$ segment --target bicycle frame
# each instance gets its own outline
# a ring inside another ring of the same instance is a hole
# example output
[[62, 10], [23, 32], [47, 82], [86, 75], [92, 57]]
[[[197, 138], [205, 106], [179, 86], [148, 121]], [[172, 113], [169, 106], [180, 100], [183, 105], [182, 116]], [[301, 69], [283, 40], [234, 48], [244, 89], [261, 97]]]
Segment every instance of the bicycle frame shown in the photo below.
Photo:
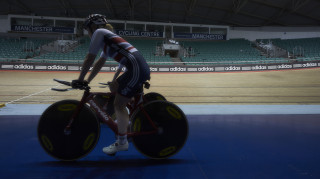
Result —
[[[94, 96], [99, 94], [101, 95], [102, 94], [107, 96], [111, 96], [115, 95], [111, 93], [91, 92], [90, 93], [90, 88], [85, 89], [85, 90], [79, 105], [78, 105], [69, 122], [64, 131], [65, 131], [66, 134], [71, 131], [73, 121], [76, 120], [76, 119], [80, 112], [83, 106], [87, 103], [88, 103], [102, 123], [103, 123], [110, 127], [111, 130], [117, 135], [118, 135], [118, 130], [117, 123], [103, 110], [103, 106], [101, 106], [94, 100]], [[152, 131], [131, 132], [131, 131], [127, 133], [127, 136], [130, 137], [141, 135], [145, 135], [154, 134], [158, 132], [158, 128], [157, 127], [151, 119], [150, 117], [144, 109], [142, 104], [143, 98], [143, 93], [140, 94], [134, 97], [133, 103], [128, 104], [127, 107], [129, 110], [129, 117], [132, 117], [131, 116], [135, 110], [140, 109], [146, 117], [146, 118], [151, 125], [153, 129]], [[139, 101], [136, 98], [138, 97], [139, 100], [142, 98], [142, 101]]]

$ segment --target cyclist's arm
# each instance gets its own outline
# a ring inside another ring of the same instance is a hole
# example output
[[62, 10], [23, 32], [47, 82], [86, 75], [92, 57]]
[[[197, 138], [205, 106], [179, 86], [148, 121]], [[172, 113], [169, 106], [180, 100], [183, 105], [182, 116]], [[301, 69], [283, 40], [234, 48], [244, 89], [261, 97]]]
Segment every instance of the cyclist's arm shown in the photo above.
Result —
[[82, 69], [78, 79], [79, 81], [83, 81], [90, 68], [94, 61], [96, 57], [96, 55], [88, 53], [86, 57], [82, 66]]
[[103, 38], [104, 40], [103, 35], [104, 37], [103, 31], [102, 31], [98, 29], [93, 35], [90, 42], [88, 55], [87, 55], [82, 67], [82, 69], [78, 80], [83, 81], [90, 68], [94, 62], [95, 59], [98, 52], [103, 46], [104, 45]]
[[105, 63], [106, 62], [106, 58], [104, 57], [100, 57], [98, 61], [95, 63], [93, 68], [87, 80], [89, 84], [91, 82], [101, 69]]

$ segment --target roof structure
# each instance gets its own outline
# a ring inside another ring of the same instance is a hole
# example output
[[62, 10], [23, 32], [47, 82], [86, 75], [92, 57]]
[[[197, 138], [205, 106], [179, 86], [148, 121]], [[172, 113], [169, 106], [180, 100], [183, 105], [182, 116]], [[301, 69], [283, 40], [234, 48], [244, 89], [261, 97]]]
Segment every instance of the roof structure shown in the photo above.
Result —
[[320, 0], [2, 0], [0, 3], [0, 15], [16, 14], [19, 15], [28, 15], [83, 18], [93, 13], [105, 14], [110, 19], [119, 20], [147, 21], [152, 22], [166, 22], [192, 24], [227, 25], [233, 27], [249, 27], [272, 26], [281, 26], [285, 27], [298, 26], [320, 26]]

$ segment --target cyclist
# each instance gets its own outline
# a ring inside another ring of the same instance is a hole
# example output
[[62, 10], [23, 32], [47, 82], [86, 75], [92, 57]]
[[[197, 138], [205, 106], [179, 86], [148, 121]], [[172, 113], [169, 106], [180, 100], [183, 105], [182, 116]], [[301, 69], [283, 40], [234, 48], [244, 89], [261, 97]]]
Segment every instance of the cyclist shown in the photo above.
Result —
[[[112, 58], [119, 63], [119, 66], [110, 85], [110, 91], [116, 93], [114, 105], [118, 128], [118, 137], [115, 143], [103, 148], [103, 152], [107, 154], [112, 155], [119, 151], [123, 151], [128, 150], [127, 129], [129, 122], [129, 116], [126, 107], [126, 105], [142, 86], [145, 81], [150, 80], [150, 72], [149, 67], [145, 60], [138, 50], [125, 40], [113, 32], [113, 27], [109, 24], [104, 15], [96, 14], [92, 14], [87, 17], [84, 23], [84, 29], [88, 31], [89, 36], [91, 40], [88, 53], [84, 61], [78, 80], [73, 80], [72, 84], [73, 88], [80, 84], [86, 83], [90, 83], [91, 81], [97, 74], [105, 63], [108, 58]], [[84, 79], [94, 61], [99, 50], [102, 50], [100, 57], [94, 65], [92, 71], [85, 82]], [[120, 77], [119, 75], [124, 66], [126, 70]]]

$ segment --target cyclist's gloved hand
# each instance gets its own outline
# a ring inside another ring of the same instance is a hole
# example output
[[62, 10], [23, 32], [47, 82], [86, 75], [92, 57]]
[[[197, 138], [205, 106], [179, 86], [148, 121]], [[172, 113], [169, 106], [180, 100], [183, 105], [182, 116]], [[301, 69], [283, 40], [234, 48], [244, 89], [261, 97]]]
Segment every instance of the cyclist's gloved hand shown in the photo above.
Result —
[[71, 84], [72, 88], [79, 89], [81, 89], [87, 86], [88, 86], [88, 82], [87, 81], [73, 80], [72, 80]]

